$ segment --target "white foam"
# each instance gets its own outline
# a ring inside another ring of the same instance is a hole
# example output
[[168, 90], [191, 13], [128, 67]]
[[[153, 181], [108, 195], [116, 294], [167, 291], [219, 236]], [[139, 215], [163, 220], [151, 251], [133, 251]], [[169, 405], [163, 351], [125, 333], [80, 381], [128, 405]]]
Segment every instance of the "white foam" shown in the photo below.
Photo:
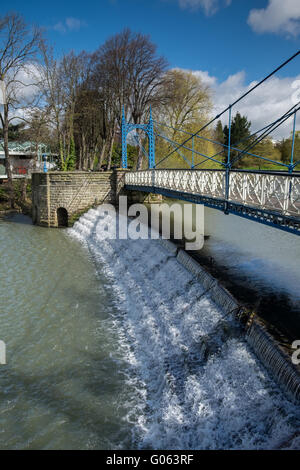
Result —
[[[69, 233], [87, 245], [95, 261], [97, 268], [107, 280], [106, 287], [110, 291], [119, 312], [113, 320], [119, 339], [115, 354], [128, 364], [127, 380], [134, 392], [128, 407], [127, 421], [131, 423], [133, 447], [159, 449], [269, 449], [278, 447], [296, 433], [300, 423], [299, 409], [290, 403], [277, 387], [251, 352], [245, 340], [230, 335], [230, 330], [224, 335], [219, 327], [225, 315], [223, 311], [215, 305], [204, 289], [171, 253], [154, 240], [99, 240], [101, 231], [109, 219], [101, 220], [97, 211], [91, 210], [76, 223]], [[203, 355], [203, 344], [208, 341], [214, 346], [206, 360]]]

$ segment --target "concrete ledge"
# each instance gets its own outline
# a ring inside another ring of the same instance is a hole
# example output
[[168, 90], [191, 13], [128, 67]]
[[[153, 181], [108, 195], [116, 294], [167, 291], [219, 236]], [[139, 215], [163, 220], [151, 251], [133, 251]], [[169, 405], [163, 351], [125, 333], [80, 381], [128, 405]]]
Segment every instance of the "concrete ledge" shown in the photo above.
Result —
[[211, 289], [215, 285], [217, 281], [198, 263], [190, 256], [184, 250], [180, 249], [177, 256], [177, 260], [192, 274], [199, 279], [205, 290]]
[[272, 376], [291, 400], [298, 404], [300, 401], [300, 377], [299, 370], [293, 364], [291, 359], [268, 332], [262, 322], [255, 317], [248, 326], [246, 334], [246, 340], [262, 363], [271, 374]]
[[170, 241], [169, 240], [160, 238], [159, 241], [160, 245], [162, 245], [168, 252], [176, 257], [178, 252], [178, 248], [175, 244]]

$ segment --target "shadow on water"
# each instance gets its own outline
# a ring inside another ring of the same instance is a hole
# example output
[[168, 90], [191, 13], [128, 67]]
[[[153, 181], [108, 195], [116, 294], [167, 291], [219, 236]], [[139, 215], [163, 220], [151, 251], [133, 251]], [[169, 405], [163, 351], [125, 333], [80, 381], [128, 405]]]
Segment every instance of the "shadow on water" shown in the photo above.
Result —
[[11, 214], [4, 215], [0, 220], [2, 220], [9, 223], [19, 224], [26, 225], [33, 225], [33, 223], [31, 217], [28, 216], [23, 214], [17, 213], [9, 213]]

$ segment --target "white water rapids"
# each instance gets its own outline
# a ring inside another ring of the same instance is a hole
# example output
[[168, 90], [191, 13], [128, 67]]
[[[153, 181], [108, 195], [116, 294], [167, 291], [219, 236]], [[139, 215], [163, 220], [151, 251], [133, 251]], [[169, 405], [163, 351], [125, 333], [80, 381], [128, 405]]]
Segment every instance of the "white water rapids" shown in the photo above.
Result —
[[[69, 231], [70, 235], [80, 240], [89, 250], [93, 258], [98, 272], [106, 277], [106, 289], [110, 292], [118, 311], [112, 319], [113, 327], [118, 334], [118, 347], [113, 355], [116, 361], [121, 359], [127, 363], [127, 382], [133, 398], [126, 405], [128, 410], [127, 417], [132, 433], [132, 448], [149, 449], [253, 449], [300, 448], [300, 436], [297, 432], [300, 422], [299, 408], [290, 402], [273, 381], [247, 345], [242, 334], [238, 335], [229, 323], [227, 338], [220, 337], [217, 329], [225, 315], [212, 301], [201, 286], [183, 266], [156, 240], [103, 240], [102, 234], [105, 226], [113, 223], [112, 215], [102, 218], [98, 209], [90, 209]], [[205, 357], [202, 352], [204, 338], [210, 338], [216, 347]]]

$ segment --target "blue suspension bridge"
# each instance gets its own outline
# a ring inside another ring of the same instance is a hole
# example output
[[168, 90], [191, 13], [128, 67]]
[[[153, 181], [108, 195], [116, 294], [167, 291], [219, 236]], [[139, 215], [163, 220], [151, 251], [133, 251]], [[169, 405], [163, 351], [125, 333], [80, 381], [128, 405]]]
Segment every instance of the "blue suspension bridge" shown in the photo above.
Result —
[[[127, 170], [127, 135], [137, 129], [145, 132], [148, 138], [148, 154], [135, 134], [135, 139], [148, 159], [148, 170], [127, 172], [125, 176], [125, 189], [156, 193], [165, 196], [215, 208], [227, 214], [233, 214], [300, 235], [300, 172], [296, 172], [300, 162], [296, 157], [295, 146], [297, 113], [300, 108], [300, 100], [277, 119], [238, 143], [232, 143], [232, 111], [233, 107], [299, 55], [299, 51], [291, 57], [198, 130], [195, 134], [153, 120], [151, 108], [149, 122], [145, 124], [127, 123], [124, 108], [122, 119], [122, 167]], [[292, 144], [289, 164], [256, 154], [251, 150], [288, 120], [292, 120]], [[220, 143], [202, 134], [218, 119], [228, 112], [228, 144]], [[260, 171], [235, 169], [239, 162], [245, 156], [282, 167], [277, 171]], [[160, 165], [176, 153], [182, 158], [189, 169], [159, 169]], [[172, 150], [156, 163], [155, 157], [155, 139], [160, 139], [168, 143]], [[220, 151], [210, 156], [196, 150], [195, 145], [197, 141], [207, 142], [221, 147]], [[183, 142], [179, 143], [169, 137], [165, 130], [170, 129], [185, 136]], [[211, 161], [218, 165], [220, 169], [205, 169], [204, 164]], [[195, 163], [195, 156], [201, 157], [201, 162]]]

